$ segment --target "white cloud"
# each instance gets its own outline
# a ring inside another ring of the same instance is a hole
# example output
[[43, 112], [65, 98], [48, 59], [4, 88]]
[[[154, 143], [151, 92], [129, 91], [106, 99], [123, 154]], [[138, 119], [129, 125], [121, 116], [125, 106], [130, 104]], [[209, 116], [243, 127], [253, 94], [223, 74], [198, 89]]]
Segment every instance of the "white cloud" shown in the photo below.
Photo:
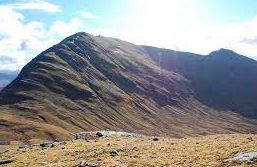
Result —
[[61, 10], [62, 9], [58, 6], [54, 4], [47, 2], [43, 0], [31, 0], [29, 1], [24, 1], [17, 3], [15, 3], [7, 5], [7, 7], [18, 10], [38, 10], [46, 12], [53, 13], [60, 12]]
[[[212, 51], [221, 48], [226, 48], [231, 49], [237, 52], [251, 57], [257, 59], [257, 16], [251, 20], [239, 23], [229, 22], [225, 24], [207, 24], [208, 19], [197, 0], [134, 0], [134, 6], [116, 18], [113, 18], [114, 23], [107, 26], [89, 29], [83, 19], [73, 18], [68, 21], [55, 20], [51, 25], [46, 26], [45, 23], [36, 21], [25, 23], [23, 21], [24, 17], [19, 10], [30, 10], [28, 9], [42, 10], [48, 12], [56, 12], [62, 10], [59, 8], [49, 8], [45, 10], [36, 5], [32, 6], [20, 5], [14, 5], [0, 6], [0, 66], [0, 70], [5, 69], [14, 70], [19, 69], [23, 66], [39, 53], [68, 36], [79, 31], [86, 31], [95, 35], [99, 35], [110, 36], [120, 38], [138, 44], [150, 45], [178, 50], [186, 51], [203, 54], [207, 54]], [[98, 17], [91, 13], [83, 10], [85, 18], [94, 19]], [[34, 1], [25, 2], [28, 3], [48, 3], [45, 1]], [[78, 17], [81, 17], [83, 13], [78, 13]], [[9, 56], [10, 63], [7, 62]]]
[[99, 17], [94, 14], [88, 11], [84, 11], [86, 10], [80, 12], [80, 14], [81, 16], [87, 19], [96, 19]]
[[128, 12], [121, 15], [116, 19], [116, 23], [112, 26], [92, 31], [96, 34], [101, 34], [124, 39], [139, 44], [143, 44], [169, 48], [172, 49], [186, 51], [203, 54], [207, 54], [214, 50], [221, 48], [226, 48], [235, 50], [237, 52], [251, 57], [257, 59], [257, 42], [250, 42], [248, 40], [254, 41], [257, 37], [257, 17], [251, 20], [239, 23], [227, 22], [226, 24], [222, 23], [212, 23], [206, 10], [199, 0], [134, 0], [134, 5]]
[[[44, 50], [53, 45], [57, 43], [65, 37], [72, 34], [85, 29], [85, 27], [79, 19], [74, 18], [67, 22], [60, 21], [56, 21], [51, 24], [48, 29], [44, 23], [36, 21], [34, 21], [23, 23], [24, 17], [20, 11], [8, 5], [6, 6], [0, 6], [0, 20], [1, 24], [0, 29], [0, 70], [15, 70], [20, 69], [34, 57]], [[34, 5], [33, 9], [37, 8]], [[7, 61], [11, 59], [13, 61]]]
[[86, 27], [84, 23], [78, 18], [74, 18], [67, 22], [59, 21], [55, 21], [51, 26], [48, 33], [48, 36], [60, 38], [61, 39], [79, 31], [85, 31], [86, 29]]

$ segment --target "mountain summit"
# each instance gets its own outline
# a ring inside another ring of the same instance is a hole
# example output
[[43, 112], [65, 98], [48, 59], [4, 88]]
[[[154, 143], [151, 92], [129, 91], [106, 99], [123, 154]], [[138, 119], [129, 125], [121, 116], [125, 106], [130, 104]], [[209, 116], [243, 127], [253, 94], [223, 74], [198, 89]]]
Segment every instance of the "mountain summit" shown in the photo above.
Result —
[[[146, 134], [177, 137], [236, 132], [245, 133], [257, 133], [257, 121], [251, 118], [257, 118], [257, 105], [254, 101], [257, 97], [257, 68], [257, 62], [232, 52], [220, 50], [206, 56], [157, 48], [148, 46], [139, 46], [117, 39], [91, 35], [86, 33], [76, 33], [50, 48], [40, 54], [24, 67], [16, 79], [0, 92], [0, 138], [7, 139], [54, 138], [54, 137], [69, 138], [74, 132], [100, 129], [132, 132]], [[216, 55], [228, 54], [233, 54], [225, 58]]]

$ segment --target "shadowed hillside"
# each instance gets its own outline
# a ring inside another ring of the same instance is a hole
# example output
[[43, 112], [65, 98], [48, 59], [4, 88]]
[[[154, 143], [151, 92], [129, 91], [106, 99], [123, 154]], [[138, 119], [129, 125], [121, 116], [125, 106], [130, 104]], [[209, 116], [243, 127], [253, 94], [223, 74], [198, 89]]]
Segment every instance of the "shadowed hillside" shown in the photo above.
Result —
[[[256, 79], [241, 75], [250, 70], [253, 77], [256, 70], [256, 62], [226, 50], [221, 50], [206, 56], [136, 45], [116, 39], [99, 36], [95, 37], [85, 33], [77, 33], [65, 39], [60, 43], [44, 51], [24, 67], [19, 75], [13, 82], [3, 89], [0, 95], [0, 139], [55, 138], [53, 137], [70, 138], [73, 132], [104, 129], [124, 131], [155, 135], [176, 137], [238, 132], [243, 133], [257, 133], [256, 121], [241, 116], [237, 113], [248, 116], [255, 116], [255, 105], [252, 100], [256, 95], [256, 91], [253, 87]], [[236, 91], [240, 89], [243, 100], [237, 104], [239, 96], [234, 98]], [[239, 77], [243, 78], [240, 84], [232, 87], [230, 82], [237, 83]], [[232, 68], [230, 62], [234, 64], [231, 76], [229, 71], [223, 71]], [[234, 69], [242, 73], [234, 77]], [[224, 56], [227, 52], [235, 54], [235, 59], [232, 55]], [[224, 63], [225, 69], [220, 68]], [[246, 69], [244, 63], [249, 64]], [[225, 72], [220, 76], [220, 71]], [[246, 82], [250, 85], [243, 86]]]
[[238, 54], [230, 50], [222, 49], [213, 52], [206, 56], [183, 52], [178, 52], [170, 50], [150, 47], [145, 46], [145, 48], [154, 61], [159, 62], [161, 67], [167, 70], [179, 73], [191, 81], [191, 87], [195, 93], [195, 96], [199, 101], [208, 106], [218, 110], [230, 110], [240, 114], [249, 118], [257, 118], [257, 105], [256, 101], [257, 97], [257, 63], [256, 61]]

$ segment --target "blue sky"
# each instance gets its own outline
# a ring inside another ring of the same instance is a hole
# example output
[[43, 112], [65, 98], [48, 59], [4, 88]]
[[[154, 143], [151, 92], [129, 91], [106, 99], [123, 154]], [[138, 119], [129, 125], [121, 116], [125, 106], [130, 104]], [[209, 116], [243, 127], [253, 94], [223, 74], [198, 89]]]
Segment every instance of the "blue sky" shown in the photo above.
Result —
[[44, 50], [68, 36], [79, 31], [84, 31], [96, 35], [110, 36], [120, 38], [138, 44], [150, 45], [178, 50], [203, 54], [207, 54], [212, 51], [221, 48], [227, 48], [248, 56], [257, 59], [257, 0], [72, 0], [0, 0], [0, 70], [15, 70], [20, 69], [35, 56]]
[[257, 1], [253, 0], [207, 0], [203, 2], [209, 14], [214, 15], [211, 17], [215, 17], [216, 22], [217, 21], [224, 22], [240, 22], [247, 21], [251, 19], [256, 16], [257, 12]]

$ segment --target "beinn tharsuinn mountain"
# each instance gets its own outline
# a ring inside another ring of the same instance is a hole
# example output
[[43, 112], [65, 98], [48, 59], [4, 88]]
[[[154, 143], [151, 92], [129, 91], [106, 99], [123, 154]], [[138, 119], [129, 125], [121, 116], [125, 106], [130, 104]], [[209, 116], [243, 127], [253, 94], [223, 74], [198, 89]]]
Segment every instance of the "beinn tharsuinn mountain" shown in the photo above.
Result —
[[132, 132], [152, 135], [177, 137], [227, 133], [257, 133], [257, 127], [257, 76], [257, 62], [251, 59], [238, 54], [230, 50], [222, 49], [212, 52], [208, 56], [147, 46], [140, 46], [117, 39], [91, 35], [86, 33], [76, 33], [50, 48], [42, 52], [24, 67], [16, 79], [3, 89], [0, 94], [0, 139], [56, 138], [70, 138], [74, 132], [100, 129]]

